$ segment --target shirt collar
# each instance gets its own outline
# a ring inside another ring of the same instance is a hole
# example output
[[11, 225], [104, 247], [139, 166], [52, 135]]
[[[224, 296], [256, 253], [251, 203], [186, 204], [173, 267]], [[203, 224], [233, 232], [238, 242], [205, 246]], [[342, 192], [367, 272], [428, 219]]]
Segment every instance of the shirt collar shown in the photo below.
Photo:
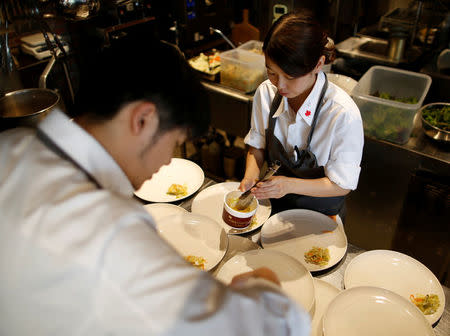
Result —
[[55, 109], [38, 125], [39, 129], [43, 132], [66, 154], [75, 161], [78, 165], [95, 179], [102, 188], [108, 189], [127, 197], [132, 197], [134, 190], [130, 182], [125, 174], [116, 162], [99, 142], [77, 124], [69, 119], [64, 113], [59, 110]]
[[[323, 86], [325, 83], [325, 76], [323, 72], [319, 72], [317, 79], [310, 93], [302, 105], [299, 109], [296, 114], [298, 119], [299, 115], [310, 127], [312, 123]], [[283, 97], [282, 102], [276, 112], [274, 113], [273, 118], [280, 116], [284, 112], [289, 112], [289, 107], [287, 97]]]

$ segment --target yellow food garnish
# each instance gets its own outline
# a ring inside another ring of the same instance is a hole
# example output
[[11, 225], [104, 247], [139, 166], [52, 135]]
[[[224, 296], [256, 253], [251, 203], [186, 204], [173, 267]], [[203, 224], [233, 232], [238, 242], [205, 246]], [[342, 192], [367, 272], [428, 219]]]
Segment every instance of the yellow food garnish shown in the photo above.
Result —
[[415, 296], [411, 294], [410, 297], [411, 302], [415, 304], [424, 314], [425, 315], [430, 315], [435, 313], [439, 307], [440, 305], [439, 297], [438, 296], [434, 294], [425, 295], [416, 295], [416, 298]]
[[189, 255], [184, 257], [186, 261], [187, 261], [193, 265], [194, 266], [203, 270], [204, 270], [206, 261], [203, 257], [201, 257]]
[[313, 247], [313, 248], [304, 254], [305, 262], [313, 264], [323, 266], [328, 264], [330, 257], [328, 248], [323, 249], [319, 247]]
[[237, 197], [235, 198], [231, 198], [227, 200], [227, 203], [229, 207], [236, 211], [241, 212], [250, 212], [254, 209], [251, 204], [247, 207], [244, 209], [240, 210], [236, 208], [236, 203], [238, 202], [239, 198]]
[[175, 198], [179, 198], [187, 195], [187, 187], [186, 185], [172, 184], [169, 188], [167, 192], [168, 195], [173, 195], [177, 197]]

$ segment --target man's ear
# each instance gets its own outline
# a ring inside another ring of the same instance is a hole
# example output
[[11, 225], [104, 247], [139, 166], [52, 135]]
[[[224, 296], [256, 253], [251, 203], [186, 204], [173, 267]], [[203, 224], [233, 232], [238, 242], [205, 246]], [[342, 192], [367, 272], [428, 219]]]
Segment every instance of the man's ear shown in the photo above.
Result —
[[314, 69], [314, 73], [316, 74], [320, 72], [325, 64], [325, 61], [326, 59], [324, 55], [321, 55]]
[[150, 138], [157, 132], [159, 124], [159, 119], [158, 114], [156, 110], [156, 106], [150, 102], [137, 102], [130, 110], [130, 128], [132, 135], [137, 136], [144, 134], [148, 137], [149, 136]]

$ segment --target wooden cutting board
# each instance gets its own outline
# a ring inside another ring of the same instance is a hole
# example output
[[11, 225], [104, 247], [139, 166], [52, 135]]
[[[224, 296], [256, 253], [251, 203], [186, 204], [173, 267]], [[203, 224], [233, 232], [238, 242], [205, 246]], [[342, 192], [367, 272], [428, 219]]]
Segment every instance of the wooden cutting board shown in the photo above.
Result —
[[238, 46], [250, 40], [260, 40], [260, 33], [259, 29], [252, 25], [248, 21], [248, 9], [243, 9], [243, 22], [235, 25], [232, 30], [231, 39], [236, 46]]

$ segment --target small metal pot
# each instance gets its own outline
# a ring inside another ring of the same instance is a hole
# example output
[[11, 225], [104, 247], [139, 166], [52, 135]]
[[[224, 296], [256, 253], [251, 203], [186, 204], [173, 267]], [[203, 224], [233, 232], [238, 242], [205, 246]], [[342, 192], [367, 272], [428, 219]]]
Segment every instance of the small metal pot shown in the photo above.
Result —
[[421, 118], [422, 124], [422, 126], [426, 135], [434, 140], [445, 143], [449, 143], [450, 141], [450, 132], [444, 130], [432, 125], [423, 118], [423, 111], [427, 108], [433, 106], [439, 105], [444, 106], [449, 106], [450, 104], [450, 103], [439, 102], [437, 103], [433, 103], [425, 105], [419, 110]]
[[0, 99], [0, 131], [15, 127], [34, 127], [52, 110], [57, 107], [61, 108], [63, 110], [61, 99], [59, 94], [52, 90], [44, 88], [31, 88], [10, 92]]

